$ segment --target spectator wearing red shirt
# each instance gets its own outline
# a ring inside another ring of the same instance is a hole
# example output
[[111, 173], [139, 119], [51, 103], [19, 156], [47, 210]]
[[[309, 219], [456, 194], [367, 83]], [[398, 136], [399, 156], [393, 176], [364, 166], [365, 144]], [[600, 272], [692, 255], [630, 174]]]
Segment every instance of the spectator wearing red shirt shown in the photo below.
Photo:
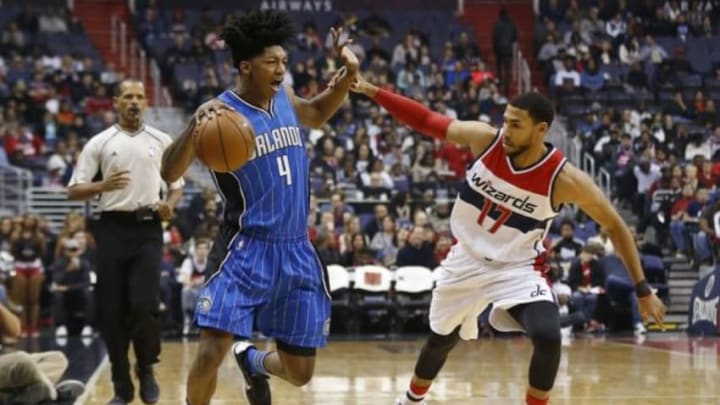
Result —
[[454, 176], [452, 180], [460, 180], [464, 178], [467, 165], [473, 161], [473, 155], [469, 148], [460, 148], [453, 143], [447, 142], [437, 151], [436, 158], [440, 159], [446, 163], [449, 170], [453, 172]]
[[682, 189], [682, 194], [680, 198], [673, 203], [671, 210], [670, 235], [677, 254], [678, 256], [687, 254], [687, 243], [685, 229], [685, 222], [690, 219], [690, 215], [688, 209], [691, 203], [695, 201], [693, 189], [691, 185], [685, 185]]
[[96, 113], [108, 111], [113, 111], [113, 102], [111, 98], [107, 96], [105, 86], [97, 86], [95, 90], [95, 94], [92, 96], [87, 98], [85, 104], [85, 113], [88, 115], [92, 115]]
[[717, 183], [718, 177], [716, 173], [713, 173], [713, 163], [708, 160], [704, 160], [701, 166], [701, 169], [698, 173], [698, 182], [700, 187], [705, 188], [712, 189]]
[[597, 259], [593, 244], [584, 246], [580, 255], [580, 259], [573, 262], [570, 268], [569, 274], [568, 283], [573, 291], [571, 299], [571, 305], [574, 311], [582, 311], [588, 324], [588, 330], [593, 331], [600, 326], [595, 320], [595, 310], [597, 305], [598, 295], [604, 293], [604, 289], [606, 276]]
[[41, 155], [43, 151], [43, 142], [41, 138], [33, 133], [30, 129], [26, 127], [9, 129], [5, 136], [5, 149], [12, 164], [19, 166], [25, 166], [32, 165], [37, 157]]
[[495, 74], [491, 71], [487, 70], [485, 64], [481, 61], [477, 61], [473, 68], [471, 75], [472, 82], [480, 86], [486, 81], [495, 79]]

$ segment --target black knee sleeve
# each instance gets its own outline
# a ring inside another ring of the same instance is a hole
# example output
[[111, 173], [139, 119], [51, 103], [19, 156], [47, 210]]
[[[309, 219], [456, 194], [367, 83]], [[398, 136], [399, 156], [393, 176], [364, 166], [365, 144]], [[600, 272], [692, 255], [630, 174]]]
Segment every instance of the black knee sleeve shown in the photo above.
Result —
[[441, 335], [431, 332], [430, 336], [423, 347], [415, 367], [415, 375], [421, 379], [432, 380], [435, 378], [444, 364], [450, 351], [455, 347], [459, 340], [459, 332], [460, 326], [448, 335]]
[[512, 308], [510, 312], [523, 326], [533, 343], [534, 348], [529, 373], [529, 382], [531, 387], [548, 392], [553, 387], [559, 365], [561, 350], [561, 339], [558, 308], [556, 304], [551, 302], [536, 302]]

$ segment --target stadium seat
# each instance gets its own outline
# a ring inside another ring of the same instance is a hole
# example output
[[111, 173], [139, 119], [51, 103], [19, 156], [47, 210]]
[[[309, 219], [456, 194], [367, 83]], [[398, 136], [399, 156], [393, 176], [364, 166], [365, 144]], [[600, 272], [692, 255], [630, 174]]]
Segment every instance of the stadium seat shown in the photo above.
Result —
[[644, 273], [647, 280], [651, 285], [653, 287], [657, 289], [657, 295], [666, 302], [669, 298], [668, 271], [669, 271], [668, 267], [660, 256], [646, 254], [641, 256], [641, 261]]
[[345, 267], [338, 265], [329, 265], [327, 268], [332, 306], [331, 333], [338, 330], [347, 331], [355, 329], [353, 322], [355, 319], [353, 312], [350, 275], [348, 271]]
[[393, 304], [391, 296], [392, 274], [387, 268], [380, 266], [370, 265], [355, 267], [354, 276], [354, 306], [358, 320], [355, 324], [358, 328], [362, 325], [371, 325], [375, 326], [384, 324], [386, 328], [383, 332], [387, 332], [393, 329]]
[[606, 274], [606, 298], [609, 305], [606, 323], [609, 330], [616, 331], [623, 331], [632, 330], [632, 314], [631, 309], [634, 287], [624, 265], [618, 256], [614, 255], [607, 255], [599, 259], [600, 266]]
[[423, 325], [427, 327], [427, 322], [430, 303], [432, 298], [432, 291], [434, 283], [433, 277], [433, 273], [429, 268], [418, 266], [406, 266], [395, 269], [395, 325], [397, 332], [403, 332], [404, 328], [410, 320], [418, 318], [422, 320]]

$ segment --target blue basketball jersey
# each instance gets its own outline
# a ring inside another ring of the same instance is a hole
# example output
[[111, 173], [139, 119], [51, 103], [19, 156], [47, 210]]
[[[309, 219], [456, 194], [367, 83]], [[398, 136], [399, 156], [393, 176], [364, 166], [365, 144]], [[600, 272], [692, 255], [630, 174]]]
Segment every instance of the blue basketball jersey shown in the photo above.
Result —
[[254, 234], [270, 239], [291, 239], [307, 233], [307, 224], [309, 197], [308, 171], [309, 164], [297, 116], [291, 101], [284, 88], [280, 89], [271, 100], [267, 111], [248, 103], [232, 90], [226, 90], [218, 98], [248, 118], [255, 132], [255, 154], [243, 167], [232, 172], [224, 173], [213, 172], [216, 184], [225, 201], [224, 221], [228, 224], [238, 225], [243, 233]]

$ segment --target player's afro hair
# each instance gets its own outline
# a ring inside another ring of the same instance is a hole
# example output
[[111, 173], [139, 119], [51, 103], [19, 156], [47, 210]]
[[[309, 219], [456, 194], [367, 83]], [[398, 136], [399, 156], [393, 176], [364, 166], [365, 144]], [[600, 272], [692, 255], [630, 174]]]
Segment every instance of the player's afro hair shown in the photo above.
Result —
[[240, 17], [231, 16], [224, 26], [221, 35], [227, 45], [231, 49], [234, 66], [238, 66], [240, 62], [248, 60], [261, 54], [265, 48], [278, 45], [283, 46], [285, 42], [296, 34], [293, 24], [287, 13], [270, 9], [268, 10], [254, 10]]

